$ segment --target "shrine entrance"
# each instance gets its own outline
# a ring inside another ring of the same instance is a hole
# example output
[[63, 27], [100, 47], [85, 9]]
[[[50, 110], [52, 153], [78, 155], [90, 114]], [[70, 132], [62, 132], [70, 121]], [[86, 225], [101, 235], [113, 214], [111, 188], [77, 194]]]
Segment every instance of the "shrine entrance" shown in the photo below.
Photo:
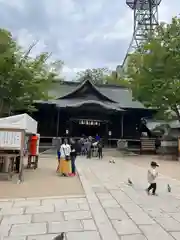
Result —
[[97, 120], [93, 119], [80, 119], [76, 118], [78, 119], [70, 119], [71, 131], [71, 135], [72, 137], [85, 135], [86, 136], [88, 137], [89, 136], [95, 137], [96, 135], [97, 134], [102, 137], [107, 137], [108, 133], [108, 121]]

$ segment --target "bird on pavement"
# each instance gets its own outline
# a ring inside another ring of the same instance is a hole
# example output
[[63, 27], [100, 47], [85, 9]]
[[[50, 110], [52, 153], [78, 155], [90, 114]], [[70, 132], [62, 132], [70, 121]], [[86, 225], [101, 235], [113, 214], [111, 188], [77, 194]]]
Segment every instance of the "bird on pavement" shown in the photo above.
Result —
[[133, 183], [130, 179], [129, 177], [128, 179], [128, 185], [131, 185], [132, 187]]
[[109, 160], [109, 163], [115, 163], [115, 161], [116, 160], [113, 159]]
[[168, 192], [171, 192], [171, 188], [169, 184], [167, 184], [167, 188]]
[[62, 233], [54, 238], [54, 240], [65, 240], [65, 235], [63, 231]]

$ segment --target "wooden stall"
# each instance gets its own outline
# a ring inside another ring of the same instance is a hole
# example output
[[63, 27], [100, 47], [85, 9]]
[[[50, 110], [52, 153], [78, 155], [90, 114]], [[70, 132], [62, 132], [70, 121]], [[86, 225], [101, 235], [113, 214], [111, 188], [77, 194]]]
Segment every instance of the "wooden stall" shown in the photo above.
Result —
[[24, 181], [23, 180], [24, 158], [24, 154], [26, 147], [26, 142], [27, 136], [38, 133], [37, 132], [37, 122], [33, 119], [27, 114], [19, 114], [21, 115], [17, 115], [0, 119], [0, 176], [3, 175], [7, 176], [8, 179], [12, 179], [12, 177], [17, 171], [18, 173], [18, 182]]

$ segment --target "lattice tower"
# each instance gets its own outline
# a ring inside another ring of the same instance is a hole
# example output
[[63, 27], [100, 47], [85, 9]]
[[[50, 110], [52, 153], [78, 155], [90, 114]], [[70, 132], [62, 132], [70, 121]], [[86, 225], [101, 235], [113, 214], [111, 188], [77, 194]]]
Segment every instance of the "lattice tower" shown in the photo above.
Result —
[[126, 4], [133, 10], [134, 20], [133, 32], [133, 36], [128, 49], [123, 63], [122, 65], [123, 69], [125, 65], [127, 60], [128, 55], [136, 49], [138, 48], [141, 43], [147, 40], [147, 37], [151, 36], [155, 27], [158, 25], [158, 8], [161, 2], [161, 0], [126, 0]]

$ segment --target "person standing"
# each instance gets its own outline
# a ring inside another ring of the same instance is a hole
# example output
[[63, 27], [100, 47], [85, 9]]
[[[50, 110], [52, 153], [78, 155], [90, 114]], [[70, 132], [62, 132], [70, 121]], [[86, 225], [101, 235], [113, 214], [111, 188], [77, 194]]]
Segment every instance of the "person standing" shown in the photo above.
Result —
[[62, 143], [61, 138], [57, 138], [55, 139], [56, 141], [56, 149], [58, 161], [58, 166], [56, 172], [58, 172], [58, 170], [60, 163], [60, 155], [61, 157], [60, 148]]
[[91, 151], [92, 143], [89, 138], [88, 138], [86, 142], [87, 154], [87, 158], [91, 158]]
[[156, 136], [155, 143], [155, 149], [157, 155], [159, 149], [161, 146], [161, 141], [159, 136]]
[[102, 141], [99, 141], [97, 145], [98, 151], [98, 155], [99, 159], [102, 159], [103, 158], [102, 151], [103, 146], [102, 145]]
[[153, 160], [151, 163], [151, 167], [148, 171], [148, 176], [147, 174], [148, 181], [150, 185], [149, 186], [146, 190], [146, 191], [149, 196], [149, 193], [152, 189], [152, 195], [156, 195], [156, 191], [157, 187], [156, 179], [158, 175], [158, 173], [156, 169], [156, 168], [160, 166], [155, 162]]
[[85, 139], [84, 134], [79, 141], [81, 148], [81, 154], [82, 156], [85, 155]]
[[76, 171], [75, 162], [77, 155], [77, 148], [78, 150], [77, 142], [72, 139], [71, 140], [71, 163], [72, 173], [69, 175], [74, 176], [76, 175]]
[[68, 145], [68, 141], [69, 140], [65, 139], [63, 144], [62, 144], [60, 148], [60, 152], [61, 156], [60, 157], [60, 161], [58, 169], [58, 172], [61, 173], [62, 176], [68, 176], [71, 172], [71, 158], [70, 160], [71, 148], [69, 144]]
[[100, 137], [97, 133], [95, 138], [96, 142], [99, 142], [100, 141]]

